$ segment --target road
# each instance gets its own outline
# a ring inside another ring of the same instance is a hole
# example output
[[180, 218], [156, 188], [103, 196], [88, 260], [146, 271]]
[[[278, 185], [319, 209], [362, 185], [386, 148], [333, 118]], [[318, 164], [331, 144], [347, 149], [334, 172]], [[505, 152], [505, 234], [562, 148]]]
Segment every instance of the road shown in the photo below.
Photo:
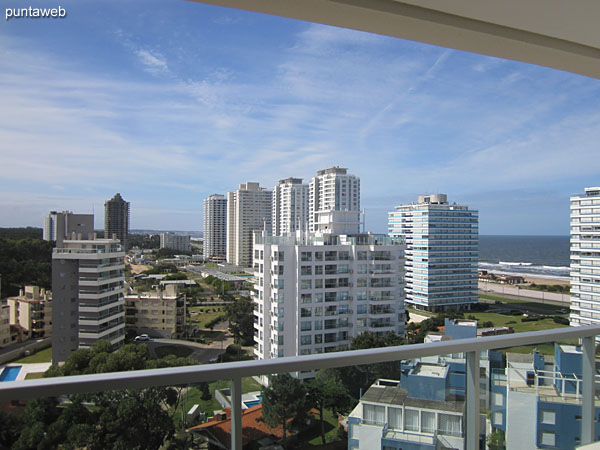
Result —
[[188, 347], [193, 349], [193, 351], [188, 357], [202, 363], [207, 363], [221, 354], [225, 352], [225, 350], [229, 344], [233, 343], [233, 339], [231, 338], [221, 342], [214, 342], [210, 344], [202, 344], [194, 342], [174, 339], [153, 339], [141, 342], [147, 345], [150, 352], [155, 357], [155, 348], [165, 345], [178, 345]]

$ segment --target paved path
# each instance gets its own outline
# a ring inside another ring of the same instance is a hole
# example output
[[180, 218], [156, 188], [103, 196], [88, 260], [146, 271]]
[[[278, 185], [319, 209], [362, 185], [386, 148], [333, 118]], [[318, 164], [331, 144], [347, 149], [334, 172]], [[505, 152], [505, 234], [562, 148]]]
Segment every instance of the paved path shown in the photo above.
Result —
[[214, 341], [209, 344], [204, 344], [196, 342], [176, 339], [153, 339], [141, 342], [147, 345], [150, 353], [156, 357], [155, 349], [162, 345], [179, 345], [192, 348], [193, 352], [188, 357], [203, 363], [211, 362], [211, 361], [224, 352], [228, 345], [233, 344], [233, 338], [228, 337], [224, 340], [218, 341]]

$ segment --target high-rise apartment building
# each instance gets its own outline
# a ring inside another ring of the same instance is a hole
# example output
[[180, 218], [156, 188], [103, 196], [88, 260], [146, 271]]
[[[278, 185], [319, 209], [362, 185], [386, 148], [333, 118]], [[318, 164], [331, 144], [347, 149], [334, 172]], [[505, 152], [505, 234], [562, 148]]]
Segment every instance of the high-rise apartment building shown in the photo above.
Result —
[[261, 187], [255, 182], [248, 182], [240, 185], [238, 189], [227, 194], [227, 262], [239, 266], [248, 267], [252, 266], [252, 247], [253, 231], [262, 230], [266, 227], [267, 231], [272, 232], [272, 191]]
[[398, 206], [388, 215], [388, 234], [393, 237], [403, 237], [406, 242], [405, 270], [406, 288], [406, 303], [418, 309], [433, 311], [470, 308], [470, 304], [478, 303], [478, 212], [463, 205], [449, 204], [445, 194], [420, 195], [416, 204]]
[[177, 251], [182, 251], [187, 252], [191, 251], [190, 236], [188, 235], [178, 235], [170, 232], [160, 233], [160, 248], [166, 248], [171, 249]]
[[130, 203], [125, 201], [118, 192], [113, 198], [105, 202], [105, 230], [104, 237], [107, 239], [112, 239], [115, 237], [120, 241], [125, 250], [128, 248], [129, 220], [130, 220]]
[[[403, 246], [396, 240], [383, 235], [362, 234], [348, 235], [301, 232], [284, 236], [273, 236], [264, 232], [256, 232], [254, 247], [255, 284], [253, 298], [255, 305], [255, 355], [260, 359], [313, 354], [348, 349], [351, 339], [365, 330], [382, 334], [389, 332], [404, 333], [405, 315], [403, 296]], [[314, 372], [299, 375], [300, 377], [314, 376]]]
[[358, 233], [360, 229], [360, 179], [356, 176], [347, 173], [347, 169], [338, 167], [332, 167], [317, 172], [317, 176], [312, 178], [309, 187], [309, 231], [323, 231], [327, 232], [326, 228], [333, 218], [330, 211], [339, 211], [345, 214], [335, 214], [336, 220], [349, 226], [348, 233]]
[[213, 258], [224, 259], [226, 255], [227, 249], [226, 245], [227, 241], [227, 200], [223, 195], [213, 194], [204, 200], [204, 217], [203, 240], [203, 255], [205, 259]]
[[52, 358], [54, 363], [65, 361], [71, 352], [79, 348], [88, 348], [95, 342], [102, 339], [106, 340], [115, 348], [122, 346], [124, 339], [124, 251], [118, 240], [106, 239], [90, 239], [88, 240], [65, 240], [62, 246], [54, 249], [52, 257], [52, 291], [53, 295], [52, 314]]
[[56, 241], [58, 247], [61, 245], [63, 240], [73, 238], [73, 233], [76, 236], [87, 236], [94, 231], [94, 214], [75, 214], [70, 211], [57, 212], [52, 210], [49, 215], [45, 217], [43, 231], [43, 239], [47, 241]]
[[273, 226], [273, 235], [280, 236], [297, 231], [306, 231], [308, 226], [308, 206], [309, 186], [302, 183], [302, 178], [288, 178], [279, 181], [273, 190], [273, 210], [272, 214]]
[[600, 324], [600, 263], [600, 187], [591, 187], [585, 189], [584, 193], [570, 197], [571, 237], [571, 260], [570, 264], [571, 270], [571, 305], [570, 324], [576, 326], [581, 325]]

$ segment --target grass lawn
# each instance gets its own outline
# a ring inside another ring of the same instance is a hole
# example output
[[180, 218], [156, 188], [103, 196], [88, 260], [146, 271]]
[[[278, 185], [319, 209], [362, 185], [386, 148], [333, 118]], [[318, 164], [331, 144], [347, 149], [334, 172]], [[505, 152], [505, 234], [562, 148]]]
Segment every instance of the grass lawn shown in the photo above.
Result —
[[53, 348], [49, 347], [29, 356], [24, 357], [12, 362], [17, 363], [43, 363], [52, 361], [52, 349]]
[[[330, 410], [326, 409], [324, 412], [325, 424], [325, 437], [327, 443], [338, 440], [338, 434], [337, 430], [338, 422], [336, 417], [334, 417]], [[315, 427], [300, 434], [299, 438], [303, 444], [307, 443], [311, 445], [321, 445], [322, 441], [320, 433], [321, 429], [320, 418], [317, 414], [315, 417], [317, 418]]]
[[187, 357], [193, 352], [192, 348], [180, 345], [163, 345], [165, 346], [156, 347], [155, 352], [158, 358], [162, 358], [168, 355], [174, 355], [178, 357]]
[[188, 308], [190, 312], [190, 316], [189, 323], [196, 325], [201, 328], [205, 328], [207, 323], [214, 319], [218, 317], [226, 314], [224, 307], [202, 306], [193, 306]]
[[543, 330], [568, 327], [568, 326], [555, 323], [552, 318], [547, 318], [536, 321], [524, 322], [521, 321], [523, 315], [516, 315], [514, 316], [494, 313], [482, 312], [471, 312], [466, 315], [475, 317], [479, 322], [491, 321], [496, 327], [501, 326], [508, 326], [513, 328], [516, 333], [522, 332]]
[[[213, 415], [213, 411], [222, 409], [220, 405], [215, 399], [214, 396], [215, 390], [219, 389], [230, 388], [230, 380], [219, 380], [209, 384], [209, 390], [211, 394], [211, 400], [201, 400], [201, 391], [194, 387], [189, 390], [185, 397], [185, 401], [178, 406], [174, 416], [176, 427], [181, 425], [182, 406], [185, 405], [185, 412], [189, 411], [194, 404], [199, 404], [201, 411], [206, 412], [208, 417]], [[242, 378], [242, 393], [248, 393], [262, 390], [262, 386], [251, 377]]]
[[527, 307], [532, 307], [543, 308], [547, 309], [549, 313], [558, 314], [558, 310], [565, 309], [565, 306], [552, 305], [543, 303], [517, 299], [507, 298], [503, 297], [484, 294], [480, 294], [479, 297], [483, 299], [489, 300], [500, 301], [503, 303], [509, 303], [518, 304]]
[[41, 372], [39, 373], [28, 373], [25, 377], [26, 380], [31, 379], [38, 379], [43, 378], [44, 374], [45, 373]]

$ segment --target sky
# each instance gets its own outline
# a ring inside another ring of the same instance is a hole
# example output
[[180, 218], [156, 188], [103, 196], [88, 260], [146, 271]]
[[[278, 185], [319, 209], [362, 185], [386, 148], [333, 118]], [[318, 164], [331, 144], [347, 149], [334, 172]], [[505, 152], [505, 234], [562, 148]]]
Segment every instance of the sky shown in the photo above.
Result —
[[[103, 228], [104, 202], [118, 192], [131, 204], [131, 229], [202, 230], [203, 198], [236, 189], [241, 182], [256, 181], [268, 189], [286, 177], [302, 177], [307, 183], [317, 170], [337, 165], [361, 178], [361, 206], [366, 209], [366, 230], [386, 233], [387, 215], [396, 205], [414, 202], [419, 194], [442, 192], [451, 200], [479, 211], [481, 234], [567, 235], [569, 231], [569, 196], [600, 184], [600, 81], [556, 70], [377, 35], [178, 0], [60, 0], [68, 15], [61, 19], [0, 19], [0, 227], [41, 226], [50, 209], [95, 214], [95, 227]], [[59, 6], [52, 0], [2, 0], [1, 14], [8, 8]]]

